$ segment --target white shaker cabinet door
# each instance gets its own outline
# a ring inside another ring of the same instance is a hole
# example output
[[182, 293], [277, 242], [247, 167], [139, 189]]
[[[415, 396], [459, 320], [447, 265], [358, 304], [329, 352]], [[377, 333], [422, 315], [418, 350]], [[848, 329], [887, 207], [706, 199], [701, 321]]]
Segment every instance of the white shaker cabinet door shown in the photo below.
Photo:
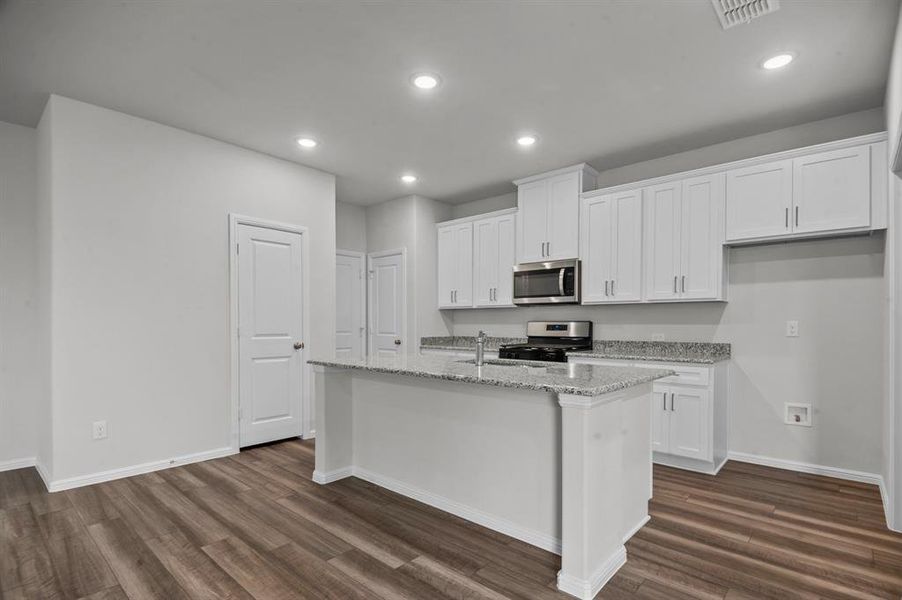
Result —
[[481, 307], [494, 305], [494, 289], [497, 285], [498, 279], [499, 248], [498, 241], [498, 222], [494, 219], [484, 219], [473, 224], [474, 240], [474, 294], [475, 306]]
[[722, 295], [723, 251], [723, 222], [724, 178], [723, 173], [683, 181], [681, 227], [681, 265], [678, 285], [681, 298], [694, 300], [711, 299], [719, 299]]
[[516, 217], [513, 213], [497, 218], [497, 280], [493, 296], [495, 305], [508, 306], [513, 306], [513, 268], [516, 263]]
[[669, 390], [671, 395], [670, 402], [669, 453], [674, 455], [701, 460], [711, 460], [711, 451], [710, 440], [712, 433], [712, 426], [710, 406], [710, 395], [707, 389], [673, 387]]
[[791, 232], [792, 188], [792, 160], [785, 160], [728, 171], [726, 175], [726, 241], [738, 241], [785, 234]]
[[610, 295], [614, 302], [635, 302], [641, 300], [642, 278], [642, 190], [632, 190], [613, 195], [613, 207], [614, 217], [611, 235], [613, 252]]
[[544, 180], [518, 186], [518, 203], [519, 211], [517, 251], [520, 263], [538, 262], [547, 260], [546, 253], [549, 212], [548, 189], [548, 182]]
[[669, 450], [669, 424], [670, 420], [668, 399], [670, 392], [668, 387], [658, 384], [654, 384], [651, 405], [651, 411], [652, 431], [651, 435], [652, 443], [652, 449], [656, 452], [667, 453]]
[[439, 308], [454, 308], [454, 290], [457, 277], [456, 230], [453, 226], [439, 228], [437, 234], [438, 239], [437, 252], [437, 271], [438, 287], [437, 292]]
[[573, 172], [554, 177], [548, 180], [548, 229], [546, 252], [546, 260], [552, 260], [571, 259], [578, 258], [579, 246], [579, 205], [581, 189], [580, 184], [580, 173]]
[[612, 300], [610, 289], [612, 277], [613, 251], [614, 242], [612, 238], [614, 227], [614, 200], [611, 194], [584, 200], [581, 221], [581, 237], [583, 245], [582, 260], [582, 302], [608, 302]]
[[674, 182], [651, 187], [645, 189], [644, 203], [646, 215], [645, 244], [645, 296], [647, 300], [670, 300], [678, 297], [678, 275], [680, 267], [681, 197], [681, 182]]
[[866, 227], [870, 225], [871, 209], [870, 149], [868, 145], [826, 152], [793, 159], [793, 195], [794, 205], [791, 217], [794, 233], [804, 233]]
[[457, 227], [456, 247], [457, 278], [454, 298], [456, 307], [473, 307], [473, 223], [467, 223]]

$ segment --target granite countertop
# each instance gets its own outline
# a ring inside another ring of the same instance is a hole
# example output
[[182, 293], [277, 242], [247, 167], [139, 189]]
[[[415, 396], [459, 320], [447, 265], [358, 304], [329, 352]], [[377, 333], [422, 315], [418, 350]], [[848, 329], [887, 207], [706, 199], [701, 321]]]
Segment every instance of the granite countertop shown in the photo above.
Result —
[[489, 360], [482, 368], [454, 356], [426, 355], [400, 355], [396, 357], [371, 357], [355, 360], [337, 358], [328, 360], [309, 360], [310, 364], [316, 365], [462, 382], [538, 391], [586, 396], [596, 396], [628, 388], [674, 374], [671, 370], [639, 367], [617, 367], [582, 364], [541, 362], [537, 361]]
[[[710, 364], [731, 359], [731, 345], [724, 343], [692, 342], [595, 340], [592, 350], [568, 352], [568, 356], [618, 360], [702, 364]], [[421, 348], [464, 351], [475, 351], [475, 337], [447, 336], [443, 337], [421, 337]], [[509, 338], [487, 337], [486, 350], [497, 350], [501, 344], [526, 343], [526, 338]]]

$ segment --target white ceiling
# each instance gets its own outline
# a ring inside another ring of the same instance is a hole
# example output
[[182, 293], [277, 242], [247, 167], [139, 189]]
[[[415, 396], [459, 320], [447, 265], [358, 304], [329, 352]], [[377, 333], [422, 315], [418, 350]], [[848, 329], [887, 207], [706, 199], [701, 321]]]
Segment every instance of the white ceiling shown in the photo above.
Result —
[[[751, 134], [882, 105], [898, 5], [897, 0], [817, 1], [782, 0], [782, 9], [749, 24], [722, 31], [709, 0], [560, 2], [356, 1], [308, 2], [243, 0], [116, 1], [84, 0], [76, 2], [0, 0], [0, 120], [34, 126], [50, 91], [182, 128], [337, 174], [339, 200], [368, 205], [412, 192], [454, 203], [510, 191], [512, 179], [582, 161], [604, 169]], [[782, 71], [768, 72], [757, 67], [761, 59], [783, 49], [798, 53], [797, 61]], [[444, 83], [430, 94], [410, 87], [409, 75], [422, 69], [440, 73]], [[526, 152], [513, 143], [522, 131], [538, 132], [540, 143]], [[293, 141], [302, 133], [321, 141], [315, 151], [301, 151]], [[401, 184], [397, 177], [408, 170], [421, 178], [413, 187]]]

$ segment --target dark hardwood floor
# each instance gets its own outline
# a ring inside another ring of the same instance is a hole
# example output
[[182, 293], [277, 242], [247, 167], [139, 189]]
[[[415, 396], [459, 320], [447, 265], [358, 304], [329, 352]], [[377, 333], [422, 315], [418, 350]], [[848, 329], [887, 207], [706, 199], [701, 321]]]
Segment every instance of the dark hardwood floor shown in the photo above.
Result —
[[[211, 598], [274, 600], [297, 598], [520, 599], [567, 598], [554, 587], [559, 557], [356, 479], [350, 479], [323, 486], [312, 483], [313, 444], [293, 441], [244, 451], [240, 455], [54, 494], [47, 494], [34, 468], [0, 473], [0, 595], [4, 599], [89, 598], [93, 600]], [[872, 486], [730, 462], [716, 478], [656, 466], [652, 520], [628, 544], [628, 561], [598, 597], [615, 599], [902, 598], [902, 536], [886, 530], [878, 491]]]

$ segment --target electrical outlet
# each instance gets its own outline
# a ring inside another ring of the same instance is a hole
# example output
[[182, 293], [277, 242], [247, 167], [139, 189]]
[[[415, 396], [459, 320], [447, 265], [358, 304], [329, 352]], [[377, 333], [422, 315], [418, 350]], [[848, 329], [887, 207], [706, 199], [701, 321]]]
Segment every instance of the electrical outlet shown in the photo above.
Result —
[[106, 421], [97, 421], [93, 423], [92, 432], [93, 430], [93, 439], [96, 440], [106, 439], [108, 434], [107, 423]]
[[786, 337], [799, 337], [799, 321], [795, 320], [790, 320], [786, 322]]

